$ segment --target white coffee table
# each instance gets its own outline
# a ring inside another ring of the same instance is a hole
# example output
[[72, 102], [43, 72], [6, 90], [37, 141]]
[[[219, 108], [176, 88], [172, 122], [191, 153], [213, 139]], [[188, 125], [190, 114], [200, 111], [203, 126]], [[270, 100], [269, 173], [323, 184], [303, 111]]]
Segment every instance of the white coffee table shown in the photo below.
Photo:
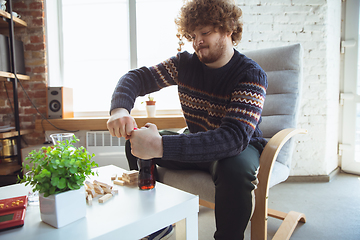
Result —
[[[26, 213], [24, 226], [20, 228], [12, 229], [0, 232], [0, 239], [3, 240], [23, 239], [28, 240], [33, 239], [42, 240], [93, 239], [111, 239], [134, 240], [140, 239], [149, 234], [176, 222], [185, 219], [186, 232], [185, 237], [190, 240], [194, 239], [198, 239], [198, 221], [199, 201], [198, 196], [193, 195], [185, 192], [157, 182], [155, 189], [148, 191], [141, 191], [136, 187], [120, 186], [114, 185], [114, 188], [119, 190], [119, 193], [105, 203], [98, 203], [97, 198], [94, 199], [92, 206], [87, 206], [87, 213], [86, 217], [59, 229], [57, 229], [41, 221], [40, 216], [40, 211], [38, 206], [28, 206]], [[0, 188], [0, 199], [26, 195], [30, 191], [30, 187], [23, 184], [16, 184]], [[99, 175], [91, 178], [111, 184], [111, 175], [117, 173], [119, 177], [125, 170], [112, 165], [95, 168]]]

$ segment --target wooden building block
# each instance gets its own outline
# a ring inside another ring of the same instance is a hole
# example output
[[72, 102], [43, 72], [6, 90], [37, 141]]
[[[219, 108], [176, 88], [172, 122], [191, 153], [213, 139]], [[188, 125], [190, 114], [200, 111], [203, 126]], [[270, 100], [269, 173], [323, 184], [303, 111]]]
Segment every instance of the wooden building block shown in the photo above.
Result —
[[94, 180], [93, 182], [95, 185], [99, 185], [99, 186], [107, 188], [111, 188], [111, 186], [105, 183], [97, 181], [98, 180]]
[[89, 181], [85, 181], [85, 184], [88, 188], [93, 189], [94, 189], [94, 185]]
[[99, 203], [104, 203], [110, 199], [113, 195], [111, 194], [107, 194], [105, 195], [100, 198], [99, 198], [98, 202], [99, 200]]
[[128, 178], [137, 178], [138, 176], [138, 171], [136, 170], [131, 170], [133, 171], [128, 171], [124, 173], [123, 172], [123, 177]]
[[125, 172], [129, 175], [136, 174], [138, 174], [138, 170], [132, 170]]
[[86, 192], [94, 198], [96, 195], [97, 197], [97, 195], [94, 189], [87, 188], [86, 191]]
[[113, 191], [111, 190], [113, 189], [109, 188], [102, 187], [102, 188], [105, 194], [106, 193], [110, 193]]
[[87, 201], [88, 205], [90, 205], [91, 207], [92, 203], [92, 197], [90, 193], [87, 197]]
[[104, 194], [104, 190], [98, 185], [94, 185], [94, 189], [96, 193], [100, 194]]
[[114, 180], [114, 184], [122, 186], [126, 185], [124, 184], [126, 183], [122, 180]]

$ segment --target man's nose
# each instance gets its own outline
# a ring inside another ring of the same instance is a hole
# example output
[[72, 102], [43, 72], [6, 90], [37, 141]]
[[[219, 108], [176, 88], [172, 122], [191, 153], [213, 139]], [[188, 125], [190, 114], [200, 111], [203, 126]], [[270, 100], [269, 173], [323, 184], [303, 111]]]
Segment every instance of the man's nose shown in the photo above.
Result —
[[195, 42], [195, 46], [199, 46], [204, 43], [203, 39], [200, 37], [195, 37], [194, 42]]

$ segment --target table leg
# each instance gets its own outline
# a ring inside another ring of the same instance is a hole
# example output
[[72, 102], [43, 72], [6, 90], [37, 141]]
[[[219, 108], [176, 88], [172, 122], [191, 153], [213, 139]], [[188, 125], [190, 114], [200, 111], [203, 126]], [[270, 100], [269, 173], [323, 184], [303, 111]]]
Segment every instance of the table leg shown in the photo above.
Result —
[[187, 217], [185, 221], [186, 229], [186, 239], [189, 240], [197, 240], [198, 238], [198, 213], [192, 215]]

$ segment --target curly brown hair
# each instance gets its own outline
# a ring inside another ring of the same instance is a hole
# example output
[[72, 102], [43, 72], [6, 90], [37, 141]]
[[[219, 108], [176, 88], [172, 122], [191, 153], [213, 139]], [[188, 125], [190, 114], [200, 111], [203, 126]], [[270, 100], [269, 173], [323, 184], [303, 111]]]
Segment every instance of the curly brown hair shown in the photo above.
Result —
[[243, 26], [242, 19], [242, 10], [236, 5], [234, 1], [230, 0], [193, 0], [189, 1], [186, 1], [182, 7], [178, 16], [175, 20], [175, 22], [178, 28], [178, 33], [182, 36], [186, 38], [187, 40], [192, 41], [191, 34], [197, 27], [201, 26], [205, 26], [212, 25], [216, 29], [223, 33], [232, 32], [232, 41], [235, 46], [239, 43], [242, 37]]

